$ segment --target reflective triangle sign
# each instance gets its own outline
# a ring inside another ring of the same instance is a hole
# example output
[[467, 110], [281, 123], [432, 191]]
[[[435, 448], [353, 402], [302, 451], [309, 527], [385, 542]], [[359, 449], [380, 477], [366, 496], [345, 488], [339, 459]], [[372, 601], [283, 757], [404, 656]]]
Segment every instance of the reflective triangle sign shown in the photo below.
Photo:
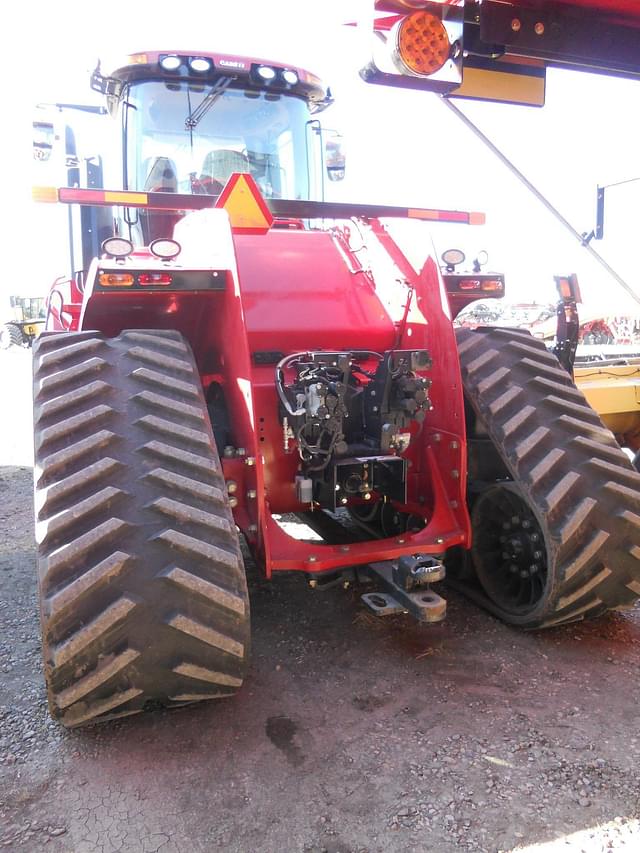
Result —
[[216, 203], [215, 207], [225, 209], [229, 217], [232, 230], [239, 233], [264, 234], [269, 230], [273, 222], [273, 217], [255, 181], [251, 175], [246, 173], [234, 173], [227, 182]]

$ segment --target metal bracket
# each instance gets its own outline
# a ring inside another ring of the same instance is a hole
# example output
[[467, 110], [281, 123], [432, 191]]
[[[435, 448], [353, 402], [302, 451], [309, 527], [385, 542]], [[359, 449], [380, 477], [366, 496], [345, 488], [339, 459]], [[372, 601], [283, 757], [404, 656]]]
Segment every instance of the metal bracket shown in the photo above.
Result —
[[415, 554], [413, 557], [404, 557], [397, 561], [390, 561], [371, 563], [367, 567], [371, 576], [384, 587], [385, 593], [367, 593], [361, 596], [362, 600], [376, 615], [383, 616], [407, 613], [423, 623], [435, 623], [443, 620], [446, 615], [446, 600], [432, 590], [428, 584], [444, 579], [445, 569], [441, 562], [433, 558]]

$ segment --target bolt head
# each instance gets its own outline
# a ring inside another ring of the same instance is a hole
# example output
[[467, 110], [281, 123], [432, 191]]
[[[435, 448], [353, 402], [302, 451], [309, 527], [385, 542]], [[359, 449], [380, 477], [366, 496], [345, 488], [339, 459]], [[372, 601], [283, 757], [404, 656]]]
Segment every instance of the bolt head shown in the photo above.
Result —
[[237, 490], [238, 487], [236, 481], [232, 480], [228, 480], [226, 486], [227, 484], [227, 490], [228, 494], [234, 494]]
[[313, 563], [317, 561], [317, 557], [314, 555], [310, 555], [308, 558], [308, 562]]
[[245, 462], [246, 466], [254, 466], [255, 464], [255, 457], [246, 457]]
[[247, 491], [247, 498], [251, 499], [255, 499], [257, 496], [257, 491], [253, 489], [251, 489]]
[[238, 500], [235, 496], [230, 496], [228, 501], [229, 505], [232, 509], [238, 506]]
[[545, 27], [544, 23], [540, 22], [537, 22], [534, 27], [534, 31], [536, 35], [540, 36], [544, 35], [545, 31]]
[[514, 18], [511, 22], [511, 28], [513, 32], [518, 32], [522, 29], [521, 28], [522, 25], [520, 20], [516, 18]]

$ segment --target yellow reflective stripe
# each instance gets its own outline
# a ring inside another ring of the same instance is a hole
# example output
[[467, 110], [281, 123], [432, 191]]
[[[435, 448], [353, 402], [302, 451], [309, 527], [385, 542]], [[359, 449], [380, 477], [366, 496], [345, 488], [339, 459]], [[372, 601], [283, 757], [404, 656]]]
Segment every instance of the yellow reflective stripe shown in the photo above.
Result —
[[54, 187], [33, 186], [32, 189], [32, 201], [40, 203], [58, 203], [58, 190]]
[[432, 211], [421, 209], [411, 209], [411, 208], [407, 210], [407, 214], [408, 218], [413, 218], [432, 221], [437, 221], [439, 218], [439, 211]]
[[148, 193], [124, 192], [115, 192], [105, 191], [104, 196], [104, 201], [108, 203], [127, 205], [148, 205]]

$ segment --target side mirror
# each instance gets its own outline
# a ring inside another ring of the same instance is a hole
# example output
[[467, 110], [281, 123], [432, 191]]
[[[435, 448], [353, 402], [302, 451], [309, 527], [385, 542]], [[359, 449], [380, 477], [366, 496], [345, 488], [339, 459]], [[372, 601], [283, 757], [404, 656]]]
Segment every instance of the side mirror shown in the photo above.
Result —
[[343, 146], [343, 139], [342, 135], [333, 130], [324, 131], [325, 135], [325, 162], [327, 175], [330, 180], [335, 182], [345, 179], [346, 161], [346, 155]]

